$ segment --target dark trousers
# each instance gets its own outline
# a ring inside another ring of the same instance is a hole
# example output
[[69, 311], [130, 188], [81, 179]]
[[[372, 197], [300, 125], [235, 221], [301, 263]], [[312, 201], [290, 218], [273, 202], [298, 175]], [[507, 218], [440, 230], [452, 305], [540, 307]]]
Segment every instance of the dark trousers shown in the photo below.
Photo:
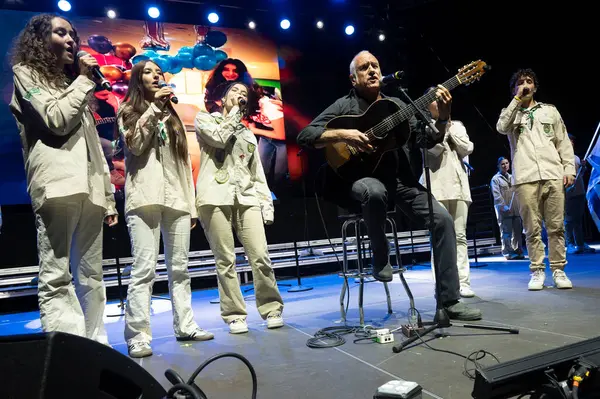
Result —
[[[386, 187], [381, 181], [375, 178], [368, 177], [360, 179], [353, 183], [351, 193], [352, 198], [360, 202], [362, 206], [363, 215], [367, 228], [373, 252], [373, 258], [374, 266], [385, 266], [389, 260], [389, 245], [385, 235], [386, 217], [388, 206], [388, 193], [391, 192], [395, 194], [393, 199], [396, 206], [414, 222], [424, 227], [428, 226], [429, 216], [428, 200], [426, 189], [419, 184], [407, 185], [397, 179], [396, 187], [390, 186]], [[440, 285], [440, 298], [444, 304], [460, 299], [456, 251], [457, 247], [453, 219], [445, 208], [433, 198], [433, 207], [435, 240], [432, 242], [435, 265], [439, 271]]]
[[577, 196], [566, 198], [565, 215], [565, 230], [566, 244], [583, 248], [585, 244], [584, 242], [583, 223], [583, 218], [587, 203], [584, 195], [579, 195]]

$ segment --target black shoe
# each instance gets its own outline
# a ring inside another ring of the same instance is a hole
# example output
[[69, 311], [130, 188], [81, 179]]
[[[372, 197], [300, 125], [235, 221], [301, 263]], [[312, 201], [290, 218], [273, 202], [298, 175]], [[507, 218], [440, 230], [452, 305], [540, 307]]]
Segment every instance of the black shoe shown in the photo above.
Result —
[[467, 306], [465, 303], [457, 302], [451, 305], [445, 305], [444, 308], [449, 318], [454, 320], [469, 321], [479, 320], [482, 319], [482, 314], [481, 310]]
[[384, 266], [385, 267], [380, 267], [374, 266], [373, 268], [373, 272], [372, 274], [375, 279], [381, 282], [391, 282], [393, 279], [393, 270], [390, 264], [389, 263]]

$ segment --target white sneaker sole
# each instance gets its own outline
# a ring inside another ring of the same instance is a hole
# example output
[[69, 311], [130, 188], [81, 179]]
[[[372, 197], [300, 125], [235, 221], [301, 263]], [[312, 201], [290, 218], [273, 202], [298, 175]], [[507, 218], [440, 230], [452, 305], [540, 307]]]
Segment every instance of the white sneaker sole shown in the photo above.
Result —
[[270, 329], [280, 328], [280, 327], [284, 326], [284, 323], [282, 319], [281, 321], [273, 322], [271, 323], [267, 322], [267, 328]]
[[560, 286], [557, 284], [555, 284], [555, 287], [558, 289], [571, 289], [573, 288], [572, 284], [568, 285], [564, 285]]
[[129, 352], [129, 356], [132, 358], [139, 358], [148, 357], [152, 355], [153, 355], [153, 353], [151, 349], [150, 350], [137, 352], [135, 353]]

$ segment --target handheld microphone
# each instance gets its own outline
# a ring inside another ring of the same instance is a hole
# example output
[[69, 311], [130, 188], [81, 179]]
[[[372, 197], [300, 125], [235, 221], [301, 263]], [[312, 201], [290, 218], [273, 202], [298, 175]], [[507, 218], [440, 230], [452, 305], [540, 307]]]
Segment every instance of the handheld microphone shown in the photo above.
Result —
[[239, 101], [239, 105], [242, 107], [246, 105], [247, 103], [246, 99], [244, 98], [240, 98]]
[[[177, 104], [178, 102], [178, 98], [172, 93], [171, 92], [170, 99], [174, 104]], [[168, 86], [168, 85], [164, 80], [160, 80], [158, 83], [158, 87], [160, 88]]]
[[523, 95], [525, 96], [529, 94], [529, 88], [524, 88], [523, 91]]
[[[99, 81], [100, 79], [100, 86], [105, 89], [105, 90], [112, 91], [112, 87], [109, 81], [105, 78], [103, 74], [100, 70], [99, 66], [96, 66], [92, 68], [92, 73]], [[77, 53], [77, 57], [80, 58], [90, 54], [87, 52], [82, 50]]]
[[380, 80], [381, 85], [386, 85], [391, 83], [396, 82], [404, 77], [404, 71], [397, 71], [393, 73], [385, 76], [383, 76]]

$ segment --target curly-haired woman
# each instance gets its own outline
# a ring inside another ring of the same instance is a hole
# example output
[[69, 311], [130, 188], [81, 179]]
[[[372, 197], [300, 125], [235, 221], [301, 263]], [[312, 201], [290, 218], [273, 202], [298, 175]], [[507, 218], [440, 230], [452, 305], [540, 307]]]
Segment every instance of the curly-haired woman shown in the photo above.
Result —
[[[92, 76], [92, 67], [99, 65], [91, 55], [76, 57], [79, 44], [78, 32], [66, 18], [49, 14], [42, 14], [32, 17], [16, 40], [13, 58], [14, 90], [10, 108], [16, 120], [22, 142], [29, 193], [34, 210], [38, 241], [39, 271], [38, 296], [43, 331], [61, 331], [86, 337], [108, 344], [103, 321], [103, 315], [106, 299], [102, 273], [102, 237], [103, 221], [112, 226], [118, 222], [107, 164], [101, 148], [93, 117], [88, 107], [88, 101], [96, 86]], [[72, 285], [70, 270], [74, 281]]]

